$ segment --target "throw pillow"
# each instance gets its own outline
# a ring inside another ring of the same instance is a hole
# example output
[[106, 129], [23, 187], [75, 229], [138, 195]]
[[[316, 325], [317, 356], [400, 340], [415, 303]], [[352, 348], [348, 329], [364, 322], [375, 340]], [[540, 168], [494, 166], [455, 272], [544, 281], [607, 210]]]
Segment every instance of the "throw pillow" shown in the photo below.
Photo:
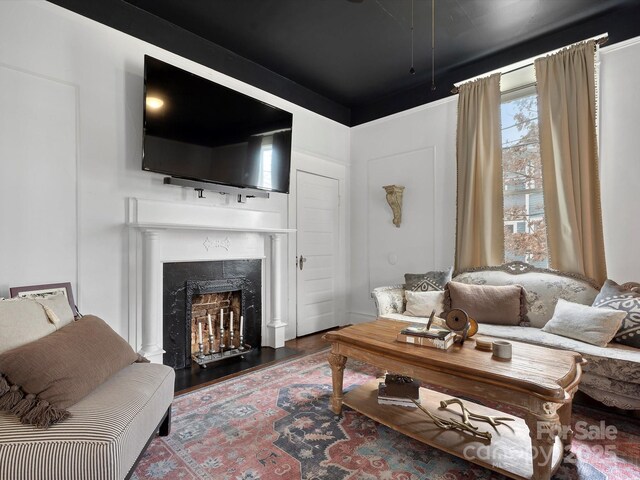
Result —
[[34, 298], [34, 300], [44, 307], [46, 313], [52, 323], [56, 325], [56, 328], [59, 329], [68, 324], [74, 321], [74, 314], [70, 306], [66, 295], [60, 293], [58, 294], [42, 298]]
[[444, 291], [436, 291], [416, 292], [408, 290], [405, 294], [407, 301], [405, 315], [420, 317], [429, 317], [435, 308], [436, 315], [440, 315], [443, 311]]
[[49, 321], [43, 307], [34, 300], [26, 298], [16, 298], [14, 299], [7, 299], [0, 301], [0, 353], [34, 341], [56, 331], [56, 326]]
[[526, 293], [523, 287], [519, 285], [496, 286], [467, 284], [451, 281], [446, 286], [444, 308], [446, 312], [452, 309], [462, 309], [471, 317], [480, 323], [503, 325], [519, 325], [527, 322]]
[[620, 327], [625, 316], [625, 312], [609, 309], [593, 307], [567, 301], [563, 299], [559, 299], [551, 319], [542, 329], [542, 331], [559, 335], [602, 347], [606, 347], [613, 338]]
[[445, 285], [450, 281], [452, 277], [453, 267], [451, 267], [447, 270], [443, 271], [432, 271], [422, 274], [417, 274], [407, 273], [404, 275], [405, 279], [405, 290], [418, 291], [434, 291], [432, 290], [440, 291], [444, 290]]
[[612, 309], [626, 312], [622, 325], [616, 334], [613, 340], [618, 343], [640, 348], [640, 292], [624, 290], [615, 282], [608, 279], [605, 282], [600, 292], [592, 304], [595, 307]]
[[136, 361], [138, 357], [129, 344], [98, 317], [89, 315], [35, 341], [0, 354], [0, 411], [12, 411], [23, 423], [45, 428], [68, 417], [69, 413], [66, 409], [80, 400], [118, 371]]

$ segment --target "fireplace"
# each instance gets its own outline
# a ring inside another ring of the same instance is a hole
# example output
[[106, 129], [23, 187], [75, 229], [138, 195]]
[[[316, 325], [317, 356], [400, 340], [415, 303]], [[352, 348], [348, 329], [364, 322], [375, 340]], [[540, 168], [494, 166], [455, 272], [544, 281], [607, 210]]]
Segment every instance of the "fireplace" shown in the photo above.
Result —
[[[261, 260], [257, 259], [197, 262], [186, 262], [164, 263], [163, 268], [163, 344], [165, 351], [163, 363], [178, 369], [192, 366], [192, 354], [199, 352], [199, 323], [202, 329], [204, 354], [220, 352], [220, 314], [222, 309], [224, 330], [223, 341], [223, 349], [228, 351], [232, 340], [230, 333], [231, 313], [233, 313], [233, 346], [240, 347], [240, 317], [243, 317], [243, 343], [255, 348], [261, 345], [262, 314], [261, 281]], [[209, 345], [209, 314], [211, 318], [213, 342]]]
[[[270, 347], [276, 349], [284, 347], [286, 324], [283, 308], [287, 290], [290, 286], [288, 277], [283, 270], [286, 263], [282, 255], [284, 241], [293, 230], [282, 227], [287, 223], [279, 212], [256, 210], [199, 204], [130, 198], [127, 203], [126, 222], [129, 227], [129, 343], [140, 353], [153, 362], [165, 363], [180, 368], [188, 366], [185, 327], [187, 281], [205, 281], [246, 277], [249, 281], [243, 305], [246, 322], [252, 317], [255, 340], [250, 339], [251, 345]], [[181, 310], [179, 324], [177, 320], [177, 310]]]

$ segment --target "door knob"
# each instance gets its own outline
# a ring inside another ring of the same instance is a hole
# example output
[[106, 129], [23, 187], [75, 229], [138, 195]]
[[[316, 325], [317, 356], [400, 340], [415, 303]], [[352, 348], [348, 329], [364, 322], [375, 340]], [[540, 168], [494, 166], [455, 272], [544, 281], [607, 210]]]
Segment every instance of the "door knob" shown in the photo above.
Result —
[[304, 261], [305, 263], [307, 260], [308, 259], [303, 256], [304, 255], [300, 255], [298, 264], [299, 264], [300, 271], [301, 270], [303, 270]]

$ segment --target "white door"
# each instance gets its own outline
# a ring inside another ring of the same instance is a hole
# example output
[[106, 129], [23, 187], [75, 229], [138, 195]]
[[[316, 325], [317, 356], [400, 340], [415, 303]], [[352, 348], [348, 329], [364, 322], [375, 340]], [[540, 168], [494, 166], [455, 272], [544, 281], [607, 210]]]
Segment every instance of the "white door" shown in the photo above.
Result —
[[339, 184], [337, 179], [325, 177], [305, 172], [297, 171], [297, 178], [297, 337], [332, 328], [340, 323], [336, 313], [337, 295], [337, 267], [339, 242]]

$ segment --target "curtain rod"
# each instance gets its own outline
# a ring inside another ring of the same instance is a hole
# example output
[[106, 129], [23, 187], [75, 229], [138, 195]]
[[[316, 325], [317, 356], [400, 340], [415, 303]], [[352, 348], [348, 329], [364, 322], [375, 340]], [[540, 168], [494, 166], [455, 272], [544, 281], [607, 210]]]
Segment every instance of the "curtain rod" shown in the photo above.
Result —
[[505, 67], [500, 68], [484, 74], [476, 76], [460, 82], [455, 83], [450, 93], [457, 94], [459, 91], [459, 86], [465, 83], [481, 78], [489, 76], [495, 73], [507, 74], [528, 67], [532, 65], [536, 59], [552, 54], [571, 46], [584, 41], [595, 40], [598, 46], [605, 44], [608, 40], [608, 33], [604, 33], [584, 40], [580, 42], [576, 42], [567, 46], [556, 49], [530, 58], [529, 59], [517, 62]]

